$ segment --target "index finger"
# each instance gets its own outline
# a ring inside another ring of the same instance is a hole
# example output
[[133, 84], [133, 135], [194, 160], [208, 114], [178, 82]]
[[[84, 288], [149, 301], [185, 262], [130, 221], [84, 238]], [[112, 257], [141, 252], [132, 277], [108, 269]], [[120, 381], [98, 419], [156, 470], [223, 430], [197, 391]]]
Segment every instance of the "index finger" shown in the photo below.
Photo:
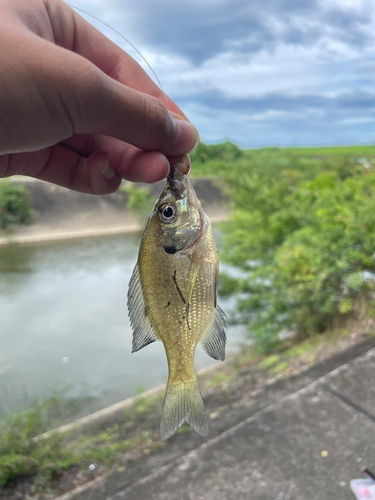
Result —
[[138, 63], [133, 58], [100, 32], [62, 1], [52, 2], [45, 1], [54, 36], [55, 43], [86, 58], [110, 77], [133, 89], [155, 97], [165, 104], [167, 109], [186, 119], [185, 115], [177, 105], [167, 96], [165, 101], [163, 92], [152, 80]]

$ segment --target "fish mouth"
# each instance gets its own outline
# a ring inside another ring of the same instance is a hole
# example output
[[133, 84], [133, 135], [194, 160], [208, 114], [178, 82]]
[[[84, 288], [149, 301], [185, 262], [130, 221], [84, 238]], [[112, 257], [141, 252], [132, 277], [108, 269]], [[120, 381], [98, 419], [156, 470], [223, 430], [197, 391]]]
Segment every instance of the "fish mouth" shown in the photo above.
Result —
[[170, 176], [167, 180], [167, 184], [176, 200], [182, 199], [187, 196], [186, 182], [183, 181], [187, 179], [185, 175], [181, 173], [177, 168], [171, 168]]
[[188, 177], [181, 172], [178, 168], [171, 167], [170, 175], [167, 180], [167, 189], [169, 189], [176, 200], [187, 199], [189, 204], [195, 207], [199, 211], [201, 210], [201, 206], [194, 189], [190, 183]]
[[167, 187], [171, 192], [176, 201], [182, 200], [186, 200], [187, 204], [196, 209], [199, 215], [199, 220], [198, 233], [196, 237], [187, 247], [178, 248], [174, 245], [167, 245], [163, 247], [166, 253], [172, 255], [182, 250], [187, 250], [194, 246], [201, 237], [204, 231], [204, 214], [200, 203], [192, 186], [189, 181], [188, 177], [179, 170], [181, 169], [172, 167], [167, 182]]

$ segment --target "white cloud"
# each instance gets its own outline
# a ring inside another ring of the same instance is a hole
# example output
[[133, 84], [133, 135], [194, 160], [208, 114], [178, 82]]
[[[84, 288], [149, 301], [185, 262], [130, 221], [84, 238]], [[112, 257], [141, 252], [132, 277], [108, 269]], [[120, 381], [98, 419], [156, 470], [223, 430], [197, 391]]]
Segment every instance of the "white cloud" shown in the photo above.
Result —
[[[260, 144], [281, 143], [294, 143], [353, 142], [353, 136], [362, 142], [374, 141], [375, 134], [371, 132], [371, 122], [375, 126], [370, 97], [375, 95], [375, 2], [371, 0], [324, 0], [305, 2], [261, 1], [235, 0], [236, 10], [229, 0], [185, 0], [171, 5], [161, 0], [157, 7], [148, 0], [141, 0], [137, 2], [110, 0], [105, 5], [97, 0], [76, 0], [76, 4], [111, 25], [137, 46], [158, 76], [166, 93], [176, 100], [199, 129], [203, 138], [213, 141], [230, 137], [245, 145], [257, 140]], [[154, 78], [144, 63], [125, 41], [91, 19], [86, 18], [139, 61], [150, 76]], [[340, 128], [335, 130], [328, 126], [330, 121]], [[220, 95], [225, 102], [225, 111], [219, 101]], [[242, 110], [238, 105], [239, 100], [244, 105]]]
[[344, 11], [365, 12], [374, 11], [374, 4], [372, 0], [320, 0], [319, 6], [322, 11], [329, 11], [333, 9], [336, 9]]
[[238, 98], [259, 96], [276, 93], [288, 96], [311, 95], [331, 96], [352, 88], [356, 81], [362, 80], [365, 72], [368, 80], [366, 84], [357, 84], [362, 88], [375, 89], [375, 63], [369, 65], [368, 70], [363, 69], [361, 74], [348, 70], [344, 72], [338, 71], [337, 64], [344, 64], [350, 66], [357, 65], [366, 60], [362, 51], [348, 48], [346, 58], [342, 44], [325, 39], [316, 46], [312, 47], [280, 45], [272, 52], [264, 50], [251, 57], [243, 55], [243, 62], [238, 62], [236, 55], [232, 53], [223, 53], [205, 63], [199, 68], [189, 67], [186, 61], [181, 61], [173, 67], [173, 73], [170, 72], [170, 66], [160, 67], [159, 74], [172, 90], [174, 95], [178, 96], [185, 93], [193, 95], [202, 91], [217, 90], [229, 97]]

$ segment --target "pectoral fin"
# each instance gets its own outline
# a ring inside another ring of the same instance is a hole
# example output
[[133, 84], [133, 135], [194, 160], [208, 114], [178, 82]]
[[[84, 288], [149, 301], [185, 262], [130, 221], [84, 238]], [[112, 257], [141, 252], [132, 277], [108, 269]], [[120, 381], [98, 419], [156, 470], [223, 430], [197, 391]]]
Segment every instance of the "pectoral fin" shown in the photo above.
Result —
[[139, 275], [138, 264], [137, 264], [134, 269], [129, 285], [128, 294], [128, 312], [133, 331], [133, 337], [132, 352], [135, 352], [141, 349], [145, 346], [157, 340], [158, 340], [147, 317]]
[[189, 270], [188, 277], [188, 294], [187, 303], [190, 304], [192, 294], [195, 283], [198, 273], [199, 269], [201, 265], [201, 260], [196, 258], [192, 257]]
[[223, 361], [225, 359], [225, 355], [226, 333], [225, 335], [226, 321], [225, 322], [226, 315], [219, 306], [217, 305], [214, 318], [212, 323], [205, 334], [200, 343], [208, 355], [214, 359], [221, 360]]

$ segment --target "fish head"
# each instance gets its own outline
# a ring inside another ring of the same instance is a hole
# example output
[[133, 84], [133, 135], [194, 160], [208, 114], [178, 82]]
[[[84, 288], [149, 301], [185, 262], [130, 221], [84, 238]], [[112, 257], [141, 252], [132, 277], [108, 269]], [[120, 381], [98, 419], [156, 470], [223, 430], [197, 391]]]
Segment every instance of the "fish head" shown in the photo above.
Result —
[[167, 184], [161, 193], [150, 216], [149, 223], [157, 228], [158, 238], [166, 253], [172, 254], [190, 247], [198, 240], [202, 233], [204, 228], [204, 216], [201, 205], [193, 188], [187, 177], [178, 170], [172, 168], [171, 175], [167, 180]]

